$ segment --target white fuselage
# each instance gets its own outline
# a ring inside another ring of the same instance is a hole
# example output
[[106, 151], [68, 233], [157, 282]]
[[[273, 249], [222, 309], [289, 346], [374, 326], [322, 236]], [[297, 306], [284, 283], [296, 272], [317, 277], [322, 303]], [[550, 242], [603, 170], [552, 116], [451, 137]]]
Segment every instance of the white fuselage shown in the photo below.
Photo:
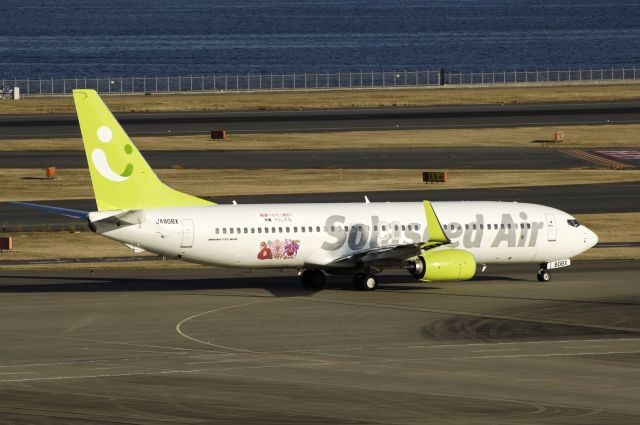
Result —
[[[97, 220], [115, 214], [111, 212], [90, 213], [90, 218], [99, 234], [147, 251], [198, 263], [228, 267], [263, 268], [301, 268], [326, 264], [356, 252], [392, 245], [427, 242], [429, 235], [423, 202], [402, 202], [396, 203], [283, 204], [223, 205], [150, 209], [142, 211], [142, 218], [135, 224], [125, 223], [118, 226], [113, 222]], [[597, 241], [597, 236], [584, 226], [572, 226], [568, 220], [574, 220], [569, 214], [553, 208], [532, 204], [500, 202], [432, 202], [433, 208], [446, 234], [453, 243], [436, 249], [458, 248], [470, 251], [478, 264], [543, 262], [574, 257], [592, 247]]]

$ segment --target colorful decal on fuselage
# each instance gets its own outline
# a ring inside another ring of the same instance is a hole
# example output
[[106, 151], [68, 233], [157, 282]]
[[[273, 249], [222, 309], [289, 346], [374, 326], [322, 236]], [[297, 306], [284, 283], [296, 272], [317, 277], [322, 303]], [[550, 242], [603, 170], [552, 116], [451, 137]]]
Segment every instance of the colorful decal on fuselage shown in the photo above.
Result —
[[277, 239], [273, 240], [269, 240], [260, 242], [259, 250], [257, 258], [261, 260], [279, 260], [277, 259], [285, 260], [294, 259], [297, 255], [300, 245], [300, 241], [291, 239]]

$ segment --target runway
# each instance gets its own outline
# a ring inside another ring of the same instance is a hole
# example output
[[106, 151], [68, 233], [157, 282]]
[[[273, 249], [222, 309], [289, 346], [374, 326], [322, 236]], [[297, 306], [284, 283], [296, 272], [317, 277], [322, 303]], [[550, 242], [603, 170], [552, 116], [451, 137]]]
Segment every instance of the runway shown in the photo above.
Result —
[[[453, 201], [466, 200], [470, 201], [493, 200], [526, 202], [547, 205], [575, 214], [588, 213], [603, 213], [640, 211], [640, 182], [626, 183], [596, 184], [555, 186], [540, 186], [482, 189], [443, 189], [433, 190], [425, 184], [425, 190], [388, 191], [359, 193], [347, 192], [276, 195], [259, 195], [224, 197], [206, 197], [219, 204], [230, 204], [234, 200], [240, 204], [267, 203], [334, 202], [363, 202], [365, 194], [372, 202], [430, 201]], [[77, 220], [34, 210], [4, 202], [0, 204], [0, 231], [6, 232], [25, 231], [78, 230], [87, 228], [85, 224]], [[77, 199], [58, 201], [34, 201], [37, 203], [65, 208], [93, 211], [97, 208], [94, 199]]]
[[[446, 107], [345, 109], [326, 110], [262, 111], [234, 112], [198, 112], [115, 114], [118, 119], [129, 134], [134, 136], [172, 134], [204, 134], [213, 129], [226, 130], [232, 133], [295, 132], [305, 132], [447, 128], [471, 128], [560, 125], [640, 123], [640, 102], [617, 103], [538, 104], [524, 105], [485, 105]], [[80, 137], [76, 115], [57, 115], [0, 116], [0, 138], [13, 139], [63, 137]]]
[[221, 271], [212, 269], [141, 271], [26, 271], [0, 272], [0, 423], [197, 423], [201, 422], [297, 424], [351, 423], [636, 424], [640, 421], [640, 369], [640, 285], [640, 267], [637, 262], [576, 262], [572, 268], [556, 272], [552, 283], [538, 284], [531, 266], [494, 268], [470, 282], [423, 285], [402, 274], [384, 274], [379, 290], [370, 293], [353, 291], [347, 278], [331, 278], [326, 290], [305, 293], [292, 273]]
[[[221, 169], [240, 168], [247, 169], [270, 168], [295, 169], [302, 168], [346, 168], [351, 169], [384, 168], [407, 169], [424, 168], [449, 169], [458, 168], [527, 170], [532, 169], [602, 168], [640, 166], [640, 151], [634, 159], [615, 160], [602, 155], [597, 151], [615, 152], [629, 150], [625, 148], [610, 150], [603, 148], [582, 149], [577, 156], [575, 150], [531, 148], [479, 147], [418, 147], [414, 148], [386, 149], [301, 150], [211, 151], [148, 151], [143, 153], [150, 166], [155, 169], [178, 167], [197, 169]], [[85, 153], [81, 151], [29, 151], [25, 152], [3, 152], [0, 158], [0, 168], [41, 168], [54, 165], [58, 168], [87, 168]]]

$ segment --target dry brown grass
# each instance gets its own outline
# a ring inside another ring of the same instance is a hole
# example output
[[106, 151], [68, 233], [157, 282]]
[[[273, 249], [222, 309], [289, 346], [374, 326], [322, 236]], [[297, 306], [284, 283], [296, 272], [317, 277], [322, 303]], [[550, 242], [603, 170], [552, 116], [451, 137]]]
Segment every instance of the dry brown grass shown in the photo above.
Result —
[[592, 249], [576, 257], [580, 260], [640, 260], [640, 247], [626, 247], [622, 248], [616, 247], [614, 248], [600, 248]]
[[[571, 126], [556, 127], [552, 126], [506, 128], [462, 129], [395, 130], [387, 131], [353, 131], [345, 132], [261, 134], [231, 134], [226, 141], [211, 141], [208, 134], [183, 136], [139, 137], [132, 138], [137, 147], [144, 151], [198, 150], [216, 150], [345, 149], [438, 147], [516, 147], [543, 148], [549, 145], [553, 148], [586, 147], [604, 146], [611, 147], [640, 147], [640, 125], [635, 124], [624, 125]], [[0, 140], [0, 151], [58, 151], [62, 150], [77, 151], [83, 150], [83, 144], [80, 138], [56, 139]], [[555, 144], [545, 144], [558, 129], [565, 132], [566, 141]]]
[[598, 236], [600, 242], [619, 242], [640, 241], [640, 226], [636, 225], [640, 222], [640, 212], [629, 212], [625, 213], [591, 214], [579, 214], [575, 216], [578, 221], [594, 231]]
[[[626, 213], [590, 214], [579, 214], [575, 216], [580, 222], [595, 232], [599, 238], [599, 242], [636, 242], [640, 241], [640, 227], [636, 224], [640, 222], [640, 212], [630, 212]], [[578, 259], [591, 260], [628, 259], [640, 260], [640, 247], [613, 247], [611, 248], [600, 248], [592, 249], [580, 255]]]
[[[481, 188], [544, 185], [587, 184], [636, 181], [640, 180], [640, 170], [449, 170], [447, 183], [426, 185], [422, 181], [422, 169], [260, 169], [254, 170], [232, 169], [207, 170], [179, 169], [164, 169], [156, 171], [160, 178], [168, 185], [178, 190], [198, 196], [224, 196], [266, 194], [331, 192], [361, 192], [365, 194], [372, 191], [423, 189], [427, 199], [429, 191], [456, 188]], [[56, 178], [51, 180], [43, 179], [44, 169], [3, 169], [0, 175], [0, 201], [92, 198], [93, 194], [88, 171], [79, 169], [60, 169]]]
[[[552, 85], [540, 86], [468, 87], [446, 87], [391, 89], [315, 91], [293, 91], [271, 92], [184, 94], [154, 95], [150, 96], [134, 95], [116, 95], [104, 96], [106, 102], [113, 112], [148, 112], [189, 111], [306, 109], [369, 107], [418, 106], [484, 104], [501, 104], [555, 102], [611, 102], [636, 100], [640, 99], [640, 85], [631, 83], [611, 84]], [[0, 114], [30, 114], [75, 113], [71, 97], [30, 97], [17, 101], [0, 101]]]

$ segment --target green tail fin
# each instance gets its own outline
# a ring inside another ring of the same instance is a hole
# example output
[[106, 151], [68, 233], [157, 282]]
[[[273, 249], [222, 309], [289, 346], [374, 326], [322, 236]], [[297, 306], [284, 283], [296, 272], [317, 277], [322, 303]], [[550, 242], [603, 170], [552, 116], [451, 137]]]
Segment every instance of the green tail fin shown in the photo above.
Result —
[[73, 94], [98, 210], [124, 210], [182, 206], [209, 205], [213, 203], [175, 190], [162, 183], [150, 167], [98, 95], [94, 90], [74, 90]]

